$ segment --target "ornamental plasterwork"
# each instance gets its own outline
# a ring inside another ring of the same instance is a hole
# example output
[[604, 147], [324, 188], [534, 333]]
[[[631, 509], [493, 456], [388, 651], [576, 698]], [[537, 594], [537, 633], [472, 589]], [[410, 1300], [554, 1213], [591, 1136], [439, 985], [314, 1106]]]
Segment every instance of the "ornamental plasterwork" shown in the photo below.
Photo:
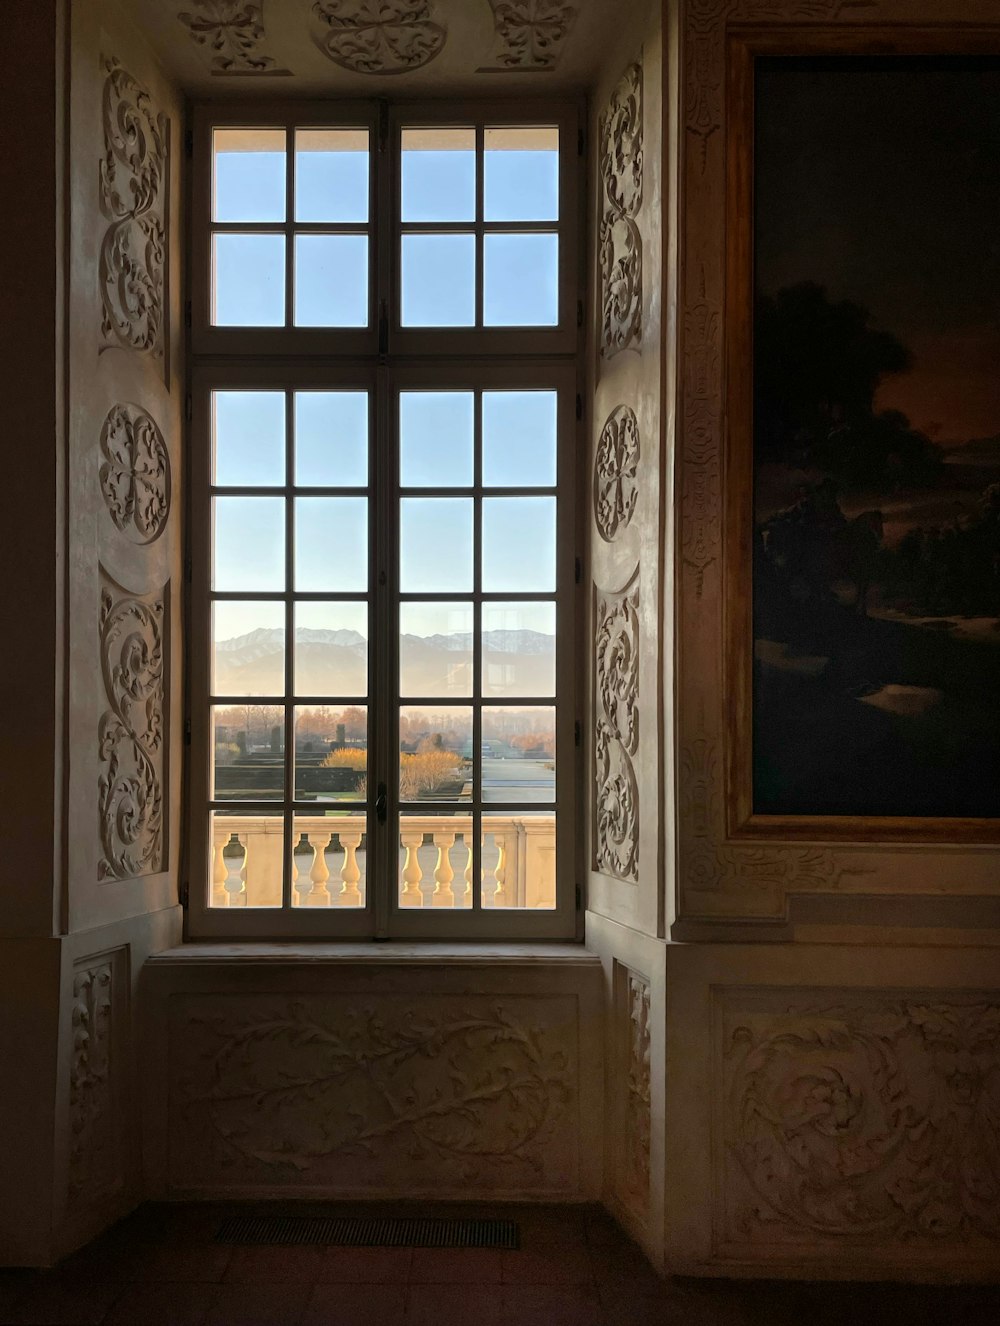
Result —
[[788, 991], [727, 992], [721, 1044], [724, 1101], [722, 1174], [727, 1242], [777, 1246], [808, 1240], [811, 1248], [901, 1244], [912, 1250], [953, 1239], [967, 1246], [1000, 1241], [1000, 993], [929, 992], [899, 997], [890, 992]]
[[641, 451], [638, 422], [634, 413], [628, 406], [620, 405], [611, 412], [602, 429], [596, 449], [594, 465], [594, 514], [599, 534], [607, 542], [611, 542], [630, 524], [636, 508], [639, 491], [637, 477]]
[[169, 162], [167, 116], [154, 110], [149, 93], [113, 58], [104, 60], [103, 119], [104, 155], [100, 164], [100, 208], [108, 224], [100, 248], [99, 277], [102, 304], [101, 350], [116, 346], [147, 352], [162, 360], [165, 349], [167, 189]]
[[336, 64], [353, 72], [374, 75], [389, 75], [410, 72], [426, 65], [440, 53], [444, 46], [447, 34], [445, 26], [436, 19], [431, 0], [315, 0], [312, 9], [320, 24], [315, 40], [321, 51]]
[[100, 438], [102, 461], [99, 473], [102, 494], [111, 519], [118, 529], [136, 542], [147, 545], [163, 532], [169, 514], [171, 486], [169, 455], [163, 436], [152, 417], [142, 407], [118, 403], [110, 411], [103, 425]]
[[594, 589], [595, 657], [594, 673], [595, 697], [593, 840], [593, 870], [634, 883], [638, 878], [639, 834], [639, 794], [633, 761], [639, 745], [638, 676], [639, 642], [639, 568], [619, 594]]
[[257, 3], [247, 3], [243, 0], [192, 0], [197, 12], [184, 11], [178, 14], [178, 20], [187, 28], [192, 39], [199, 46], [206, 47], [212, 52], [210, 64], [212, 75], [287, 75], [290, 71], [278, 67], [277, 61], [262, 49], [265, 33], [262, 0]]
[[642, 339], [642, 239], [636, 220], [643, 200], [643, 105], [641, 64], [635, 63], [628, 68], [613, 93], [600, 123], [600, 159], [601, 199], [598, 250], [601, 298], [601, 352], [608, 358]]
[[98, 738], [101, 770], [98, 791], [100, 849], [99, 879], [128, 879], [159, 872], [165, 865], [163, 800], [165, 754], [164, 595], [131, 596], [101, 570], [100, 653], [106, 706], [100, 720]]
[[114, 1096], [113, 1019], [115, 988], [115, 957], [111, 954], [85, 960], [76, 965], [73, 975], [72, 1010], [72, 1043], [69, 1079], [69, 1152], [67, 1172], [69, 1197], [72, 1204], [90, 1202], [115, 1190], [121, 1183]]
[[621, 1167], [619, 1175], [618, 1194], [623, 1203], [641, 1220], [648, 1214], [650, 1187], [651, 1110], [650, 1027], [650, 986], [645, 978], [630, 970], [625, 973], [623, 993], [626, 1043], [625, 1072], [622, 1087], [624, 1095], [621, 1131]]
[[495, 41], [489, 63], [478, 72], [502, 72], [512, 70], [545, 72], [555, 68], [562, 54], [565, 41], [578, 13], [578, 6], [558, 0], [488, 0], [494, 15]]

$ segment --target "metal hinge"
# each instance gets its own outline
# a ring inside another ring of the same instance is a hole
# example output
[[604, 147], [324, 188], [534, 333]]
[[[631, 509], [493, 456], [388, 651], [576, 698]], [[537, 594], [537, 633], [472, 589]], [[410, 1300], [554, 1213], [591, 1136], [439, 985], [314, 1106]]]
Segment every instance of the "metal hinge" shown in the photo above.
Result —
[[194, 134], [192, 129], [186, 129], [184, 135], [184, 149], [186, 158], [190, 160], [193, 156], [194, 140]]
[[580, 584], [582, 580], [582, 561], [580, 557], [575, 557], [575, 565], [574, 572], [576, 584]]
[[192, 559], [189, 557], [184, 559], [184, 577], [185, 583], [190, 585], [192, 583], [193, 575], [193, 564]]
[[189, 392], [185, 397], [184, 410], [184, 414], [185, 422], [189, 424], [193, 421], [193, 400], [192, 396]]
[[584, 303], [582, 299], [578, 301], [577, 316], [577, 327], [582, 328], [584, 324]]
[[384, 153], [388, 147], [389, 133], [389, 109], [387, 101], [381, 100], [378, 104], [378, 147], [380, 153]]
[[187, 910], [189, 905], [189, 886], [186, 881], [180, 886], [179, 893], [179, 903], [183, 910]]
[[192, 325], [192, 304], [190, 300], [186, 300], [184, 306], [184, 325], [186, 329], [190, 329]]
[[578, 156], [583, 157], [586, 151], [586, 133], [585, 128], [581, 125], [578, 130]]
[[184, 722], [183, 735], [185, 745], [190, 746], [192, 739], [192, 723], [190, 718], [186, 718]]
[[581, 910], [583, 901], [582, 892], [582, 887], [578, 882], [575, 887], [575, 904], [577, 911]]
[[578, 394], [577, 393], [575, 407], [577, 420], [581, 421], [583, 417], [583, 400], [582, 395]]
[[582, 740], [582, 726], [581, 722], [578, 718], [574, 724], [574, 743], [576, 747], [580, 747]]

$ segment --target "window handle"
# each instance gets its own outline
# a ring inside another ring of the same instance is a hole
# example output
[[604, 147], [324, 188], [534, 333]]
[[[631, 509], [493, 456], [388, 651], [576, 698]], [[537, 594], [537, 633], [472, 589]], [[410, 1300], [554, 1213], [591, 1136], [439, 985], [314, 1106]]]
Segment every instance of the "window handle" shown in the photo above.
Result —
[[379, 783], [375, 804], [375, 811], [377, 820], [379, 824], [385, 824], [387, 817], [387, 789], [385, 783]]

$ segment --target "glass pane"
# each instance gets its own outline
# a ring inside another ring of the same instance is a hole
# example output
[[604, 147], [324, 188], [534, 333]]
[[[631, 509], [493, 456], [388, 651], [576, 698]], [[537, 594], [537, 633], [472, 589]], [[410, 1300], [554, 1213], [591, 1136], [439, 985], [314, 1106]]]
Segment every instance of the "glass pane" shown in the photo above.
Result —
[[508, 128], [485, 129], [484, 140], [484, 213], [486, 221], [555, 221], [558, 217], [559, 189], [558, 128]]
[[555, 695], [556, 605], [552, 602], [486, 602], [482, 610], [482, 678], [483, 694], [491, 696], [546, 697]]
[[452, 487], [472, 486], [474, 479], [474, 393], [414, 391], [400, 393], [400, 481], [403, 486]]
[[489, 814], [483, 816], [482, 876], [482, 907], [489, 908], [552, 910], [556, 905], [556, 821], [554, 813], [550, 812], [517, 812], [507, 815]]
[[476, 137], [474, 129], [435, 128], [431, 129], [403, 129], [402, 134], [402, 218], [403, 222], [473, 221], [476, 215], [476, 170], [475, 159]]
[[433, 498], [403, 498], [400, 503], [400, 585], [402, 592], [433, 593], [466, 592], [473, 588], [473, 503], [471, 499]]
[[305, 602], [295, 604], [294, 686], [296, 694], [314, 696], [366, 696], [368, 687], [368, 606], [365, 602]]
[[416, 706], [402, 706], [400, 711], [400, 799], [405, 802], [423, 801], [470, 801], [472, 793], [472, 747], [473, 723], [471, 706], [448, 706], [432, 709]]
[[296, 709], [295, 774], [295, 800], [364, 802], [367, 796], [367, 758], [368, 752], [367, 711], [365, 707], [317, 706]]
[[337, 813], [332, 814], [297, 815], [294, 820], [292, 863], [292, 907], [356, 908], [365, 906], [367, 842], [365, 814]]
[[474, 235], [411, 234], [402, 236], [402, 285], [401, 324], [406, 327], [454, 327], [475, 325], [475, 296], [476, 264]]
[[554, 234], [521, 233], [517, 234], [487, 234], [484, 238], [484, 324], [488, 326], [554, 326], [558, 324], [558, 236]]
[[427, 906], [459, 909], [471, 907], [473, 862], [472, 850], [473, 830], [471, 815], [430, 814], [427, 815], [402, 814], [399, 819], [399, 905], [406, 908]]
[[284, 787], [284, 708], [279, 705], [248, 704], [217, 706], [212, 708], [213, 756], [212, 797], [216, 800], [281, 800]]
[[344, 327], [367, 327], [368, 321], [368, 237], [361, 235], [310, 235], [295, 236], [295, 325], [301, 326]]
[[530, 707], [484, 707], [482, 715], [482, 797], [484, 803], [525, 802], [552, 803], [555, 797], [555, 708], [546, 706]]
[[471, 696], [473, 692], [472, 678], [473, 656], [472, 650], [473, 610], [471, 603], [405, 602], [400, 604], [400, 694], [405, 697]]
[[556, 499], [549, 497], [505, 497], [484, 499], [482, 506], [482, 589], [487, 592], [553, 592], [556, 586]]
[[281, 601], [218, 601], [213, 604], [213, 667], [212, 692], [219, 695], [247, 695], [281, 696], [285, 689], [285, 607]]
[[279, 497], [241, 497], [217, 497], [213, 499], [214, 537], [212, 586], [216, 591], [281, 591], [285, 583], [285, 501]]
[[285, 485], [285, 394], [279, 391], [217, 391], [213, 393], [214, 455], [214, 483], [220, 486]]
[[211, 907], [280, 907], [282, 902], [284, 824], [281, 812], [246, 812], [225, 810], [212, 812], [210, 816], [211, 870]]
[[213, 239], [213, 295], [212, 323], [218, 326], [283, 326], [285, 319], [285, 237], [277, 234], [214, 234]]
[[295, 589], [304, 592], [357, 592], [368, 588], [368, 504], [366, 498], [322, 497], [298, 498], [295, 503]]
[[296, 178], [295, 219], [302, 222], [366, 223], [369, 210], [369, 137], [367, 129], [298, 129], [295, 134], [295, 164]]
[[368, 484], [368, 395], [365, 391], [295, 392], [295, 482], [300, 485], [362, 487]]
[[286, 162], [285, 149], [285, 131], [281, 129], [214, 129], [213, 134], [214, 165], [213, 220], [220, 222], [282, 222], [285, 218]]
[[557, 395], [554, 390], [483, 392], [483, 486], [510, 486], [514, 487], [555, 486], [557, 474]]

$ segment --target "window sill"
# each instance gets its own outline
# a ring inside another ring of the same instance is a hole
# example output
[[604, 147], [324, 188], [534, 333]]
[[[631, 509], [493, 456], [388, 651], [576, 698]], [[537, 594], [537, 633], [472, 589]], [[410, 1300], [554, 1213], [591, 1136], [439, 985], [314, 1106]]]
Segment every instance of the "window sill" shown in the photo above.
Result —
[[312, 966], [323, 965], [469, 967], [600, 965], [599, 957], [581, 943], [555, 942], [497, 943], [389, 942], [319, 942], [297, 941], [280, 942], [250, 941], [246, 942], [190, 942], [157, 953], [147, 960], [146, 967], [223, 966], [233, 964]]

